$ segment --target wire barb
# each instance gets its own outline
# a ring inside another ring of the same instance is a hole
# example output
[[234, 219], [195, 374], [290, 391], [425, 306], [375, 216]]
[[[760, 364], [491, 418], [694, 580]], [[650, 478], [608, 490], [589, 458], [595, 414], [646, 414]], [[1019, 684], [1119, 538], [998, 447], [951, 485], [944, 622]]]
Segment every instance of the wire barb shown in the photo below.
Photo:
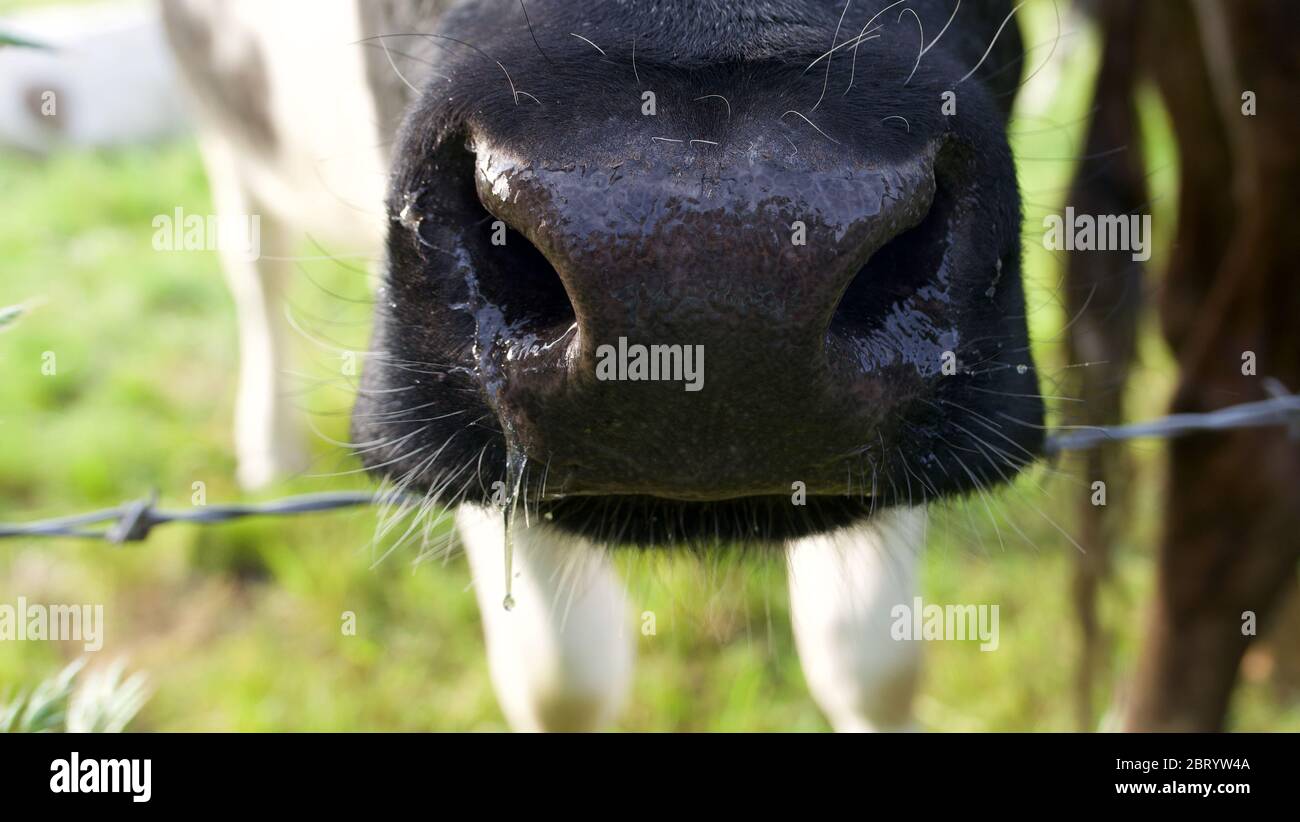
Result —
[[[279, 516], [296, 515], [370, 505], [391, 500], [386, 496], [368, 492], [328, 492], [296, 496], [268, 502], [217, 506], [196, 506], [192, 510], [170, 511], [155, 508], [156, 495], [116, 507], [78, 515], [18, 524], [0, 524], [0, 538], [25, 537], [64, 537], [102, 539], [116, 544], [145, 541], [155, 526], [175, 522], [206, 524], [231, 521], [253, 516]], [[108, 526], [99, 529], [82, 527], [109, 521]]]

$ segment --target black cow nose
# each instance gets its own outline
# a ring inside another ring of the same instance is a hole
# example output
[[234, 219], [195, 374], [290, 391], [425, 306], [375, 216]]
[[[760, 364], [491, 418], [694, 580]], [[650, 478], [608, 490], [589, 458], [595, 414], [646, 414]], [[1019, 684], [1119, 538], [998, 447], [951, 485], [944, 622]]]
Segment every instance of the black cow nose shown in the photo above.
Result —
[[[657, 158], [613, 167], [540, 164], [488, 150], [479, 154], [477, 180], [480, 199], [517, 236], [504, 242], [528, 242], [540, 256], [518, 251], [507, 255], [515, 264], [532, 255], [531, 266], [549, 266], [562, 285], [576, 323], [566, 362], [576, 379], [595, 371], [596, 350], [623, 339], [635, 344], [706, 345], [711, 351], [719, 390], [745, 377], [747, 360], [809, 376], [824, 364], [818, 362], [837, 303], [866, 261], [891, 240], [919, 223], [929, 210], [935, 190], [932, 152], [897, 164], [847, 164], [814, 171], [771, 163], [743, 168], [720, 168], [705, 178], [683, 175], [678, 164]], [[535, 299], [536, 277], [518, 280], [531, 290], [517, 299]], [[510, 303], [509, 283], [498, 294]]]
[[561, 493], [650, 494], [693, 500], [788, 492], [791, 480], [800, 480], [832, 463], [865, 441], [863, 402], [872, 392], [843, 375], [859, 369], [852, 345], [834, 345], [836, 306], [874, 254], [927, 217], [936, 191], [934, 150], [889, 163], [828, 158], [818, 165], [792, 165], [779, 155], [755, 161], [706, 163], [695, 173], [684, 173], [680, 152], [654, 151], [613, 165], [542, 162], [480, 144], [476, 158], [477, 193], [491, 219], [483, 220], [484, 257], [496, 261], [476, 273], [473, 291], [498, 314], [486, 330], [480, 305], [476, 333], [483, 379], [506, 429], [535, 460], [546, 460]]
[[432, 499], [501, 504], [500, 487], [561, 529], [616, 543], [808, 534], [852, 522], [890, 505], [911, 505], [1007, 480], [1041, 448], [1042, 405], [1030, 354], [1021, 277], [1021, 202], [1005, 124], [1023, 60], [1010, 4], [963, 4], [958, 14], [931, 2], [882, 10], [886, 0], [869, 9], [824, 3], [655, 3], [643, 14], [595, 15], [581, 3], [545, 3], [530, 21], [520, 8], [485, 15], [481, 4], [458, 4], [431, 35], [432, 70], [392, 147], [385, 268], [353, 429], [367, 465], [402, 488], [425, 489]]

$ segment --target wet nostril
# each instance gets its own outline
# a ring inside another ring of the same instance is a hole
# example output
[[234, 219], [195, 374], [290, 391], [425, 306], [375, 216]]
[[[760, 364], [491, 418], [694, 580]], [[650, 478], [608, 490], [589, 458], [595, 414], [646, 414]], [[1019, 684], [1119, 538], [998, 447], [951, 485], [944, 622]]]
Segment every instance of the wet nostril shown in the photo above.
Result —
[[484, 299], [502, 310], [508, 324], [530, 330], [541, 330], [572, 325], [575, 318], [573, 306], [558, 274], [547, 258], [520, 232], [514, 230], [485, 211], [485, 217], [477, 229], [487, 236], [483, 254], [483, 266], [478, 275], [480, 292]]
[[485, 204], [478, 187], [477, 160], [470, 138], [447, 138], [427, 165], [426, 176], [411, 185], [405, 198], [389, 206], [394, 223], [416, 234], [427, 267], [438, 289], [446, 289], [453, 305], [471, 304], [478, 308], [494, 308], [511, 332], [544, 335], [573, 325], [575, 312], [559, 275], [544, 254], [512, 222], [510, 215], [498, 215]]
[[896, 236], [875, 252], [857, 272], [842, 295], [833, 315], [830, 332], [842, 336], [862, 337], [885, 321], [893, 307], [929, 286], [943, 288], [943, 264], [949, 241], [947, 228], [950, 216], [950, 199], [943, 183], [937, 180], [935, 193], [929, 210], [918, 224]]
[[516, 227], [492, 212], [484, 203], [477, 188], [474, 154], [468, 150], [462, 159], [465, 189], [463, 218], [470, 224], [465, 230], [475, 251], [477, 287], [481, 298], [500, 309], [507, 324], [521, 331], [539, 333], [572, 325], [575, 319], [574, 309], [559, 274], [541, 251]]

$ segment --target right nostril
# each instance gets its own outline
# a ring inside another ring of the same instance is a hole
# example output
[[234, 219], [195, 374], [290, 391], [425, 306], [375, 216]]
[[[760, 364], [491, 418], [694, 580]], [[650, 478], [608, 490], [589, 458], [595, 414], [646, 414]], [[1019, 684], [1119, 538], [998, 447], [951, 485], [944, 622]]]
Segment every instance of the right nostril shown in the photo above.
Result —
[[930, 208], [920, 223], [898, 235], [876, 251], [858, 271], [841, 297], [832, 318], [831, 332], [843, 336], [860, 337], [878, 326], [899, 302], [915, 295], [927, 285], [941, 285], [937, 281], [947, 248], [946, 228], [950, 214], [948, 193], [942, 181], [936, 179], [936, 188]]

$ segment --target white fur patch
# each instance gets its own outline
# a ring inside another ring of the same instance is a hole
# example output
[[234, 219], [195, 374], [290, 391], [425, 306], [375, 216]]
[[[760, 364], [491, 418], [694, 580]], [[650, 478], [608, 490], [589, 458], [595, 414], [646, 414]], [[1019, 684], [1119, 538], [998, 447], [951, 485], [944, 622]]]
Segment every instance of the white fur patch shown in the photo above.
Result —
[[456, 520], [474, 576], [476, 593], [483, 618], [492, 679], [501, 707], [513, 729], [525, 731], [599, 730], [606, 727], [616, 718], [630, 684], [635, 648], [633, 621], [624, 587], [603, 549], [544, 525], [524, 526], [522, 511], [516, 517], [514, 547], [513, 610], [504, 609], [504, 521], [501, 512], [468, 505], [460, 507]]
[[902, 730], [912, 727], [910, 707], [920, 663], [919, 644], [892, 639], [890, 610], [896, 605], [910, 605], [916, 588], [916, 567], [924, 542], [926, 515], [922, 508], [885, 511], [863, 525], [793, 541], [788, 546], [789, 585], [794, 632], [803, 669], [812, 694], [833, 726], [840, 731]]

